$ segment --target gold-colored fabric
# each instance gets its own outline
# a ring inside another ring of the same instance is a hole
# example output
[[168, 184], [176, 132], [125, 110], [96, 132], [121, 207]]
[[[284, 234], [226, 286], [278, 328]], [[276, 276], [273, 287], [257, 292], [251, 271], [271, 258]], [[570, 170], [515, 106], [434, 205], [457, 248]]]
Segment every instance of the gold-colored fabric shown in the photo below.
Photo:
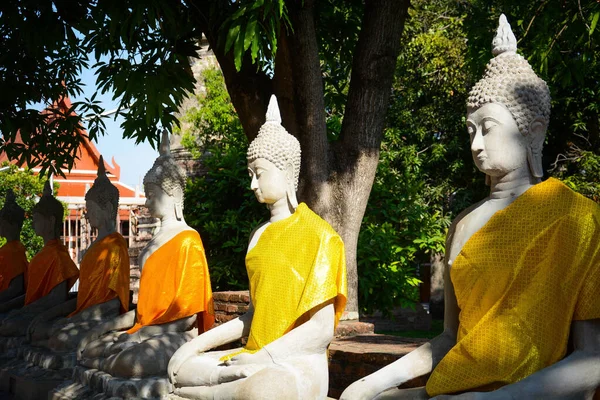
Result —
[[25, 301], [25, 306], [45, 296], [56, 286], [64, 281], [67, 281], [67, 290], [70, 289], [77, 280], [79, 276], [79, 271], [70, 256], [67, 249], [60, 241], [55, 239], [50, 241], [34, 256], [29, 265], [27, 273], [27, 285]]
[[[22, 243], [18, 240], [15, 240], [8, 242], [0, 248], [0, 291], [7, 289], [14, 278], [21, 274], [26, 274], [28, 263], [26, 256], [26, 250]], [[26, 275], [23, 279], [26, 285]]]
[[[246, 257], [246, 267], [250, 284], [250, 296], [255, 309], [248, 341], [243, 351], [255, 352], [309, 319], [311, 310], [329, 301], [334, 300], [336, 326], [343, 312], [347, 298], [346, 264], [343, 241], [330, 225], [307, 207], [305, 203], [301, 203], [292, 216], [271, 224], [265, 229], [254, 248], [249, 251]], [[231, 354], [222, 359], [232, 358], [235, 354]]]
[[144, 326], [162, 324], [198, 314], [198, 328], [200, 333], [209, 329], [214, 324], [214, 313], [212, 293], [208, 267], [202, 242], [198, 233], [193, 230], [187, 230], [178, 234], [151, 254], [145, 262], [142, 271], [138, 301], [136, 323], [127, 333], [134, 333]]
[[426, 386], [429, 395], [479, 390], [492, 390], [518, 381], [562, 359], [566, 353], [571, 321], [600, 318], [600, 207], [592, 201], [572, 191], [559, 181], [552, 178], [531, 188], [507, 207], [493, 215], [486, 225], [469, 239], [454, 262], [450, 273], [460, 309], [457, 343], [435, 368]]
[[122, 235], [115, 232], [94, 243], [86, 252], [81, 262], [80, 269], [80, 280], [77, 298], [77, 309], [68, 316], [70, 317], [93, 305], [100, 304], [118, 297], [121, 304], [121, 313], [129, 310], [129, 297], [130, 265], [127, 244]]

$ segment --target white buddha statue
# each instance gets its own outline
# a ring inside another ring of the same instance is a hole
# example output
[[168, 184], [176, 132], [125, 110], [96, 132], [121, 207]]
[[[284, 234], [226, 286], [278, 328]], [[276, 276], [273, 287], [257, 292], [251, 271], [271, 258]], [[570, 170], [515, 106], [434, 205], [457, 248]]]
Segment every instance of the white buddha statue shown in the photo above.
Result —
[[129, 273], [130, 267], [127, 242], [116, 230], [116, 222], [119, 200], [119, 191], [110, 181], [106, 173], [103, 157], [99, 156], [98, 175], [92, 186], [85, 195], [87, 218], [92, 228], [97, 229], [97, 236], [86, 250], [81, 261], [78, 292], [77, 297], [48, 310], [34, 319], [29, 328], [29, 337], [33, 344], [57, 351], [75, 351], [82, 337], [92, 328], [109, 319], [114, 318], [129, 309]]
[[20, 236], [25, 216], [24, 210], [16, 203], [14, 192], [8, 188], [3, 206], [0, 210], [0, 237], [5, 237], [6, 243], [0, 249], [0, 313], [8, 311], [15, 298], [22, 297], [24, 302], [25, 288], [25, 275], [28, 264], [26, 254], [26, 250], [20, 240]]
[[214, 321], [212, 294], [204, 249], [199, 234], [187, 225], [183, 216], [183, 205], [186, 175], [170, 155], [168, 134], [165, 129], [160, 146], [160, 155], [144, 178], [146, 206], [152, 216], [161, 220], [161, 228], [138, 256], [142, 273], [137, 308], [107, 321], [91, 330], [79, 343], [78, 355], [81, 365], [99, 370], [116, 378], [143, 378], [153, 376], [166, 376], [168, 361], [177, 348], [211, 327]]
[[62, 231], [62, 222], [64, 214], [63, 205], [53, 196], [49, 181], [45, 183], [43, 195], [33, 209], [33, 226], [35, 233], [44, 239], [44, 246], [31, 261], [28, 267], [25, 297], [16, 299], [21, 302], [22, 307], [11, 311], [0, 326], [0, 336], [24, 336], [32, 319], [51, 308], [67, 301], [68, 297], [68, 292], [79, 276], [79, 271], [71, 259], [66, 248], [59, 239]]
[[[485, 173], [490, 189], [490, 195], [462, 212], [450, 227], [446, 247], [444, 332], [430, 342], [380, 370], [350, 385], [340, 399], [447, 399], [590, 399], [600, 384], [600, 238], [600, 207], [552, 178], [540, 183], [543, 174], [541, 154], [550, 113], [550, 95], [546, 83], [537, 76], [524, 58], [516, 53], [517, 42], [503, 14], [493, 44], [494, 58], [487, 64], [485, 75], [472, 89], [468, 100], [467, 125], [473, 158], [478, 169]], [[406, 381], [431, 373], [426, 388], [401, 390], [395, 388]], [[568, 353], [569, 341], [574, 351]]]
[[[303, 203], [298, 205], [296, 194], [300, 165], [300, 143], [282, 127], [276, 100], [273, 95], [270, 102], [265, 123], [248, 149], [248, 169], [251, 179], [251, 187], [258, 201], [266, 205], [270, 212], [270, 220], [257, 228], [250, 237], [246, 261], [250, 287], [251, 302], [249, 311], [242, 316], [214, 328], [182, 346], [171, 359], [169, 365], [169, 377], [175, 388], [173, 398], [208, 399], [325, 399], [328, 389], [327, 349], [346, 302], [346, 274], [343, 242], [334, 230]], [[248, 342], [244, 348], [221, 351], [209, 351], [219, 346], [239, 340], [248, 335]]]

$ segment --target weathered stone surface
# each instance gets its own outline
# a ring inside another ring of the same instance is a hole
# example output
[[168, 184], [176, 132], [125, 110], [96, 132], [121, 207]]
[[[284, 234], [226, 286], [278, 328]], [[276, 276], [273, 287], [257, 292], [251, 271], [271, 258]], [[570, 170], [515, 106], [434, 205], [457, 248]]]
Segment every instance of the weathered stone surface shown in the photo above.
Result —
[[431, 330], [431, 315], [425, 310], [421, 304], [416, 304], [414, 310], [409, 308], [398, 308], [394, 309], [389, 317], [384, 317], [379, 311], [370, 315], [361, 316], [361, 321], [375, 324], [375, 331], [392, 331], [392, 332], [408, 330]]
[[[337, 338], [333, 340], [329, 349], [329, 396], [338, 398], [344, 389], [352, 383], [372, 373], [393, 362], [428, 341], [428, 339], [410, 338], [405, 338], [388, 335], [366, 334], [349, 337]], [[425, 379], [410, 381], [402, 387], [415, 387], [424, 385]]]

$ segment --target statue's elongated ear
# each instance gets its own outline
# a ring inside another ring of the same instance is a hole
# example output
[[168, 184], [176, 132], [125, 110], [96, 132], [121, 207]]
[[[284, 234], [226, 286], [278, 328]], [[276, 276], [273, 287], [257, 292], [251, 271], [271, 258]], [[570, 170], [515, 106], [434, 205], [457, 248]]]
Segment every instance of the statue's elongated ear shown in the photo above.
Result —
[[543, 178], [542, 152], [546, 133], [547, 125], [546, 120], [542, 117], [538, 116], [532, 120], [529, 126], [527, 138], [528, 139], [527, 158], [530, 170], [533, 176], [537, 178]]
[[179, 221], [183, 219], [183, 208], [181, 202], [176, 202], [174, 203], [175, 211], [175, 215], [177, 220]]
[[183, 210], [184, 195], [183, 191], [179, 189], [181, 188], [176, 188], [172, 198], [174, 203], [175, 215], [176, 219], [179, 221], [183, 220], [184, 217]]
[[285, 169], [286, 180], [287, 184], [286, 193], [289, 206], [294, 210], [298, 207], [298, 203], [296, 195], [295, 180], [294, 168], [292, 163], [287, 163]]

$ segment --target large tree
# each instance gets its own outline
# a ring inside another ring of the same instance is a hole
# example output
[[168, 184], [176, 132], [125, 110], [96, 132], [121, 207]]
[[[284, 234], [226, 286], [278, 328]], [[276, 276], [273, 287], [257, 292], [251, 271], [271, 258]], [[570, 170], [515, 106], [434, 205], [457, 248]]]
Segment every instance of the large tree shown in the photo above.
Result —
[[[102, 133], [103, 121], [93, 117], [102, 111], [93, 97], [75, 105], [78, 115], [53, 115], [53, 125], [30, 109], [31, 102], [50, 102], [62, 95], [79, 93], [82, 87], [76, 73], [87, 64], [86, 54], [91, 51], [98, 64], [98, 86], [103, 91], [112, 90], [121, 101], [124, 136], [157, 142], [159, 123], [171, 130], [175, 122], [174, 113], [194, 83], [188, 57], [194, 56], [198, 39], [203, 35], [207, 38], [220, 64], [230, 95], [248, 139], [253, 140], [263, 122], [269, 96], [274, 93], [278, 97], [284, 127], [299, 139], [302, 147], [302, 165], [299, 198], [332, 224], [344, 239], [348, 266], [349, 296], [347, 311], [357, 312], [356, 248], [360, 226], [375, 174], [401, 36], [409, 4], [409, 0], [325, 1], [306, 0], [168, 1], [111, 0], [97, 1], [5, 0], [0, 7], [0, 40], [3, 45], [0, 67], [4, 102], [0, 104], [1, 128], [6, 141], [0, 146], [10, 155], [50, 168], [52, 160], [57, 169], [71, 167], [79, 139], [74, 133], [83, 116], [90, 118], [89, 134], [93, 139]], [[326, 115], [335, 109], [344, 117], [338, 129], [328, 129]], [[24, 145], [11, 142], [20, 128]], [[332, 97], [325, 97], [324, 85], [334, 88]]]

